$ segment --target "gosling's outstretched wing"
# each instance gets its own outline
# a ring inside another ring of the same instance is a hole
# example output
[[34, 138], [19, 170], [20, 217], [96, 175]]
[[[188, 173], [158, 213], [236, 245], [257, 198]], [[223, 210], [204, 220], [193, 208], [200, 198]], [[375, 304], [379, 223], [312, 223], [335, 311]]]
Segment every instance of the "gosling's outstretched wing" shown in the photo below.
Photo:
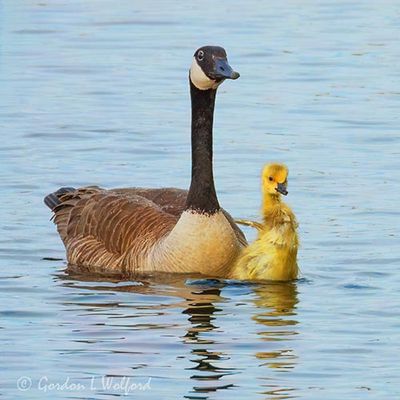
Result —
[[261, 223], [255, 221], [240, 219], [235, 219], [235, 223], [240, 224], [245, 226], [249, 226], [255, 228], [259, 231], [262, 231], [264, 227]]

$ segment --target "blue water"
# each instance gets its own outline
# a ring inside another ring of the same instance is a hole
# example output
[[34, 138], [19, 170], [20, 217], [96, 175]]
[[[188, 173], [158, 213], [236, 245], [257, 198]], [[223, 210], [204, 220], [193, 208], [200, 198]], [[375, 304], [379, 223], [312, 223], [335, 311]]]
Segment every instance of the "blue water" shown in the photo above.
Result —
[[[303, 2], [217, 1], [189, 2], [160, 0], [149, 1], [5, 0], [0, 1], [0, 180], [1, 192], [0, 257], [0, 398], [9, 399], [105, 399], [126, 396], [148, 399], [383, 399], [399, 399], [400, 283], [399, 216], [400, 146], [399, 2], [347, 1]], [[300, 221], [302, 279], [293, 283], [238, 284], [182, 276], [162, 277], [135, 282], [108, 281], [98, 276], [66, 274], [65, 252], [41, 198], [61, 186], [100, 185], [106, 187], [136, 186], [188, 188], [190, 173], [190, 115], [187, 73], [194, 50], [205, 43], [225, 46], [231, 65], [241, 73], [240, 80], [224, 83], [218, 94], [215, 121], [215, 178], [220, 203], [236, 217], [258, 218], [260, 168], [270, 160], [284, 161], [290, 168], [288, 201]]]

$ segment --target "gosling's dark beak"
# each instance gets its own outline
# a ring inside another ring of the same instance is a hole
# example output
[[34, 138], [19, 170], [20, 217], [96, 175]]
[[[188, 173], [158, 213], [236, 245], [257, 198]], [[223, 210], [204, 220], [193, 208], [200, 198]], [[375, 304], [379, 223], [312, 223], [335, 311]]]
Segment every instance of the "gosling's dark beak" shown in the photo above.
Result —
[[231, 79], [235, 80], [235, 79], [239, 78], [240, 74], [232, 69], [230, 65], [228, 63], [226, 59], [221, 58], [217, 58], [216, 60], [215, 58], [215, 68], [210, 77], [216, 80]]
[[277, 192], [281, 193], [281, 194], [286, 196], [288, 193], [287, 189], [285, 184], [281, 183], [278, 183], [276, 190]]

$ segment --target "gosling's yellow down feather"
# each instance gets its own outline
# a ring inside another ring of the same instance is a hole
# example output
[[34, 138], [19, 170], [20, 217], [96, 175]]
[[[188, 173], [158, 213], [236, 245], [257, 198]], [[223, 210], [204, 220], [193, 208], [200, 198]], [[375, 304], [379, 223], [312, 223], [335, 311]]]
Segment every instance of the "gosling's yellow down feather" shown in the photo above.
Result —
[[298, 275], [297, 255], [299, 244], [298, 234], [296, 230], [298, 226], [294, 213], [281, 199], [281, 194], [287, 195], [287, 187], [288, 169], [284, 164], [268, 164], [262, 170], [262, 191], [263, 195], [262, 208], [263, 223], [245, 220], [236, 220], [237, 223], [254, 227], [258, 230], [258, 238], [252, 243], [243, 249], [231, 272], [231, 278], [245, 280], [277, 280], [284, 281], [296, 279]]

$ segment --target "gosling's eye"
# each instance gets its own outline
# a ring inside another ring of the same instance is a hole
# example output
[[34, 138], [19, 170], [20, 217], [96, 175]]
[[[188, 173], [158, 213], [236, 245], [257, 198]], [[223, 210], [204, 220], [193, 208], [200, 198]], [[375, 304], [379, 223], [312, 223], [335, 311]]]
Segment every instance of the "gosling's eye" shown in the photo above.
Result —
[[273, 181], [273, 178], [271, 177], [269, 177], [269, 181]]
[[197, 58], [200, 62], [201, 61], [204, 59], [204, 53], [201, 49], [198, 53]]

